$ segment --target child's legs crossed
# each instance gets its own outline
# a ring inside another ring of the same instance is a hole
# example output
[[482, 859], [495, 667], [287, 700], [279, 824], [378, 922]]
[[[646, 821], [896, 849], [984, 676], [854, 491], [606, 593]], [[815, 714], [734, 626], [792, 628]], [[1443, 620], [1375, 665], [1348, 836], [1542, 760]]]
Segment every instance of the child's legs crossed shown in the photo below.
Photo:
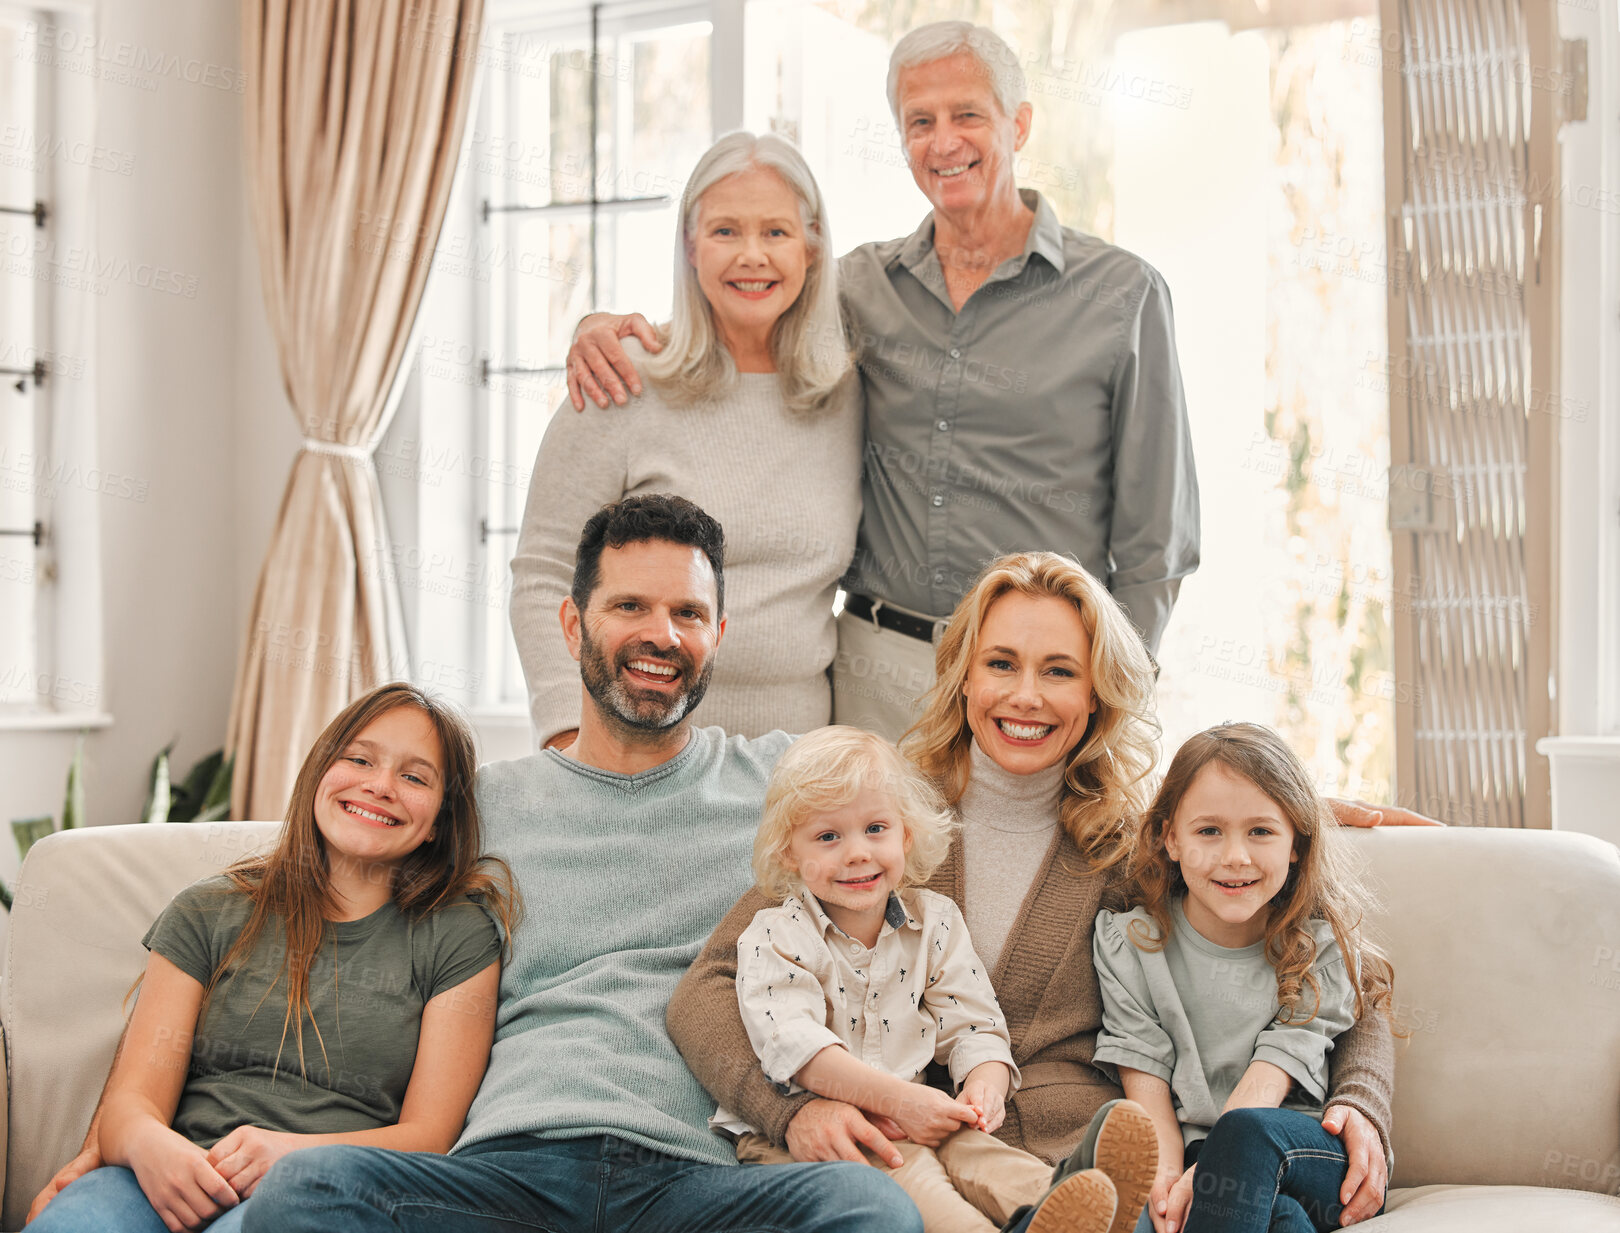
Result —
[[[1223, 1115], [1200, 1146], [1186, 1233], [1270, 1233], [1274, 1206], [1282, 1218], [1296, 1223], [1282, 1225], [1291, 1233], [1302, 1214], [1309, 1223], [1301, 1227], [1324, 1233], [1338, 1228], [1341, 1209], [1339, 1193], [1347, 1171], [1347, 1158], [1341, 1141], [1323, 1130], [1317, 1120], [1293, 1109], [1237, 1109]], [[1278, 1205], [1279, 1195], [1291, 1201]]]
[[[905, 1160], [899, 1169], [890, 1169], [867, 1152], [868, 1161], [889, 1174], [916, 1204], [923, 1220], [925, 1233], [994, 1233], [1007, 1217], [1002, 1216], [991, 1219], [959, 1191], [935, 1150], [906, 1141], [895, 1144]], [[745, 1164], [792, 1163], [792, 1156], [759, 1135], [742, 1135], [737, 1144], [738, 1160]], [[1032, 1198], [1024, 1201], [1037, 1202], [1044, 1190], [1044, 1186]], [[1042, 1165], [1048, 1182], [1051, 1168]]]
[[118, 1230], [122, 1233], [167, 1233], [166, 1226], [142, 1191], [132, 1171], [123, 1167], [106, 1166], [91, 1171], [72, 1183], [55, 1196], [40, 1215], [28, 1225], [30, 1233], [105, 1233], [109, 1230]]
[[998, 1226], [1006, 1222], [1019, 1206], [1039, 1203], [1051, 1186], [1054, 1169], [1036, 1156], [1013, 1147], [977, 1129], [965, 1128], [951, 1135], [935, 1152], [958, 1193]]

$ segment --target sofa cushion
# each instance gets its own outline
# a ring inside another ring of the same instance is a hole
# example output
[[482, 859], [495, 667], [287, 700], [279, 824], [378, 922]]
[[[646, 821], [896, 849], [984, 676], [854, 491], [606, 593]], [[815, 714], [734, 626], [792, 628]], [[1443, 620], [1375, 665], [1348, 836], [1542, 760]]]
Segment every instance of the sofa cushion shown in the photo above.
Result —
[[1620, 1199], [1573, 1190], [1518, 1186], [1477, 1186], [1435, 1185], [1390, 1192], [1384, 1215], [1354, 1227], [1366, 1233], [1620, 1233]]
[[11, 1150], [5, 1176], [3, 1228], [18, 1229], [34, 1195], [79, 1149], [123, 1027], [122, 1002], [147, 961], [139, 939], [176, 892], [197, 879], [214, 874], [274, 839], [279, 823], [196, 823], [102, 827], [60, 832], [41, 840], [30, 851], [15, 885], [0, 1003], [9, 1058]]
[[[1452, 1184], [1558, 1187], [1612, 1193], [1620, 1181], [1620, 850], [1585, 835], [1498, 829], [1394, 829], [1354, 833], [1354, 851], [1368, 860], [1371, 883], [1386, 908], [1373, 924], [1395, 964], [1397, 1016], [1411, 1036], [1396, 1043], [1393, 1185], [1404, 1187]], [[1570, 1227], [1525, 1223], [1524, 1230]]]

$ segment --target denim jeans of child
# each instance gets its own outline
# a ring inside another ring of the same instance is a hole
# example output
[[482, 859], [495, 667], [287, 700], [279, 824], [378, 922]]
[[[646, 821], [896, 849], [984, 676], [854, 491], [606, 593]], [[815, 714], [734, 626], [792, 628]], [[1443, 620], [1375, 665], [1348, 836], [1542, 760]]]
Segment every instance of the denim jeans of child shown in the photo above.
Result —
[[522, 1230], [575, 1233], [922, 1233], [922, 1222], [911, 1199], [879, 1169], [851, 1162], [781, 1165], [723, 1165], [684, 1160], [609, 1135], [554, 1141], [520, 1134], [480, 1143], [449, 1157], [346, 1145], [315, 1147], [287, 1154], [263, 1178], [247, 1207], [244, 1233], [512, 1233]]
[[[72, 1183], [55, 1196], [40, 1215], [27, 1226], [31, 1233], [105, 1233], [115, 1230], [119, 1233], [167, 1233], [167, 1228], [142, 1191], [133, 1172], [124, 1167], [106, 1166], [91, 1171]], [[224, 1212], [207, 1227], [210, 1233], [239, 1233], [250, 1199]]]
[[[1338, 1229], [1342, 1205], [1338, 1197], [1349, 1165], [1342, 1140], [1323, 1130], [1318, 1120], [1294, 1109], [1249, 1108], [1229, 1111], [1217, 1121], [1208, 1138], [1189, 1147], [1186, 1163], [1197, 1165], [1193, 1180], [1193, 1198], [1184, 1233], [1327, 1233]], [[1133, 1233], [1154, 1233], [1151, 1217], [1144, 1208]]]

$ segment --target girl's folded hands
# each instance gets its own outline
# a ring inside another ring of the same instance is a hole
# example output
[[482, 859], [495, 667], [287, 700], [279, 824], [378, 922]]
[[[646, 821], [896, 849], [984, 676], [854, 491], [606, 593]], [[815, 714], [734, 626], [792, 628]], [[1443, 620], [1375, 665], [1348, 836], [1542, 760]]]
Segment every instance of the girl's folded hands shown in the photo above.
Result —
[[249, 1197], [258, 1183], [276, 1161], [289, 1152], [305, 1146], [300, 1135], [270, 1131], [251, 1125], [244, 1125], [237, 1128], [219, 1140], [207, 1153], [207, 1160], [242, 1199]]

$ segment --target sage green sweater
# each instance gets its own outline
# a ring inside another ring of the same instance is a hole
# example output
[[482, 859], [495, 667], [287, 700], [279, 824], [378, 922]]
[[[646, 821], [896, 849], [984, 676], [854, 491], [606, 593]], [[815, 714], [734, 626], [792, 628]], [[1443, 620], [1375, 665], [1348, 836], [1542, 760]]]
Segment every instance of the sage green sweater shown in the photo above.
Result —
[[666, 1004], [680, 979], [726, 911], [751, 883], [752, 848], [769, 772], [791, 738], [776, 732], [755, 741], [698, 728], [681, 754], [654, 768], [629, 777], [588, 767], [553, 751], [481, 768], [476, 789], [489, 851], [509, 861], [524, 897], [525, 912], [504, 971], [491, 1061], [456, 1149], [520, 1132], [556, 1140], [611, 1134], [686, 1159], [734, 1165], [734, 1151], [707, 1128], [714, 1103], [688, 1069], [664, 1028]]

